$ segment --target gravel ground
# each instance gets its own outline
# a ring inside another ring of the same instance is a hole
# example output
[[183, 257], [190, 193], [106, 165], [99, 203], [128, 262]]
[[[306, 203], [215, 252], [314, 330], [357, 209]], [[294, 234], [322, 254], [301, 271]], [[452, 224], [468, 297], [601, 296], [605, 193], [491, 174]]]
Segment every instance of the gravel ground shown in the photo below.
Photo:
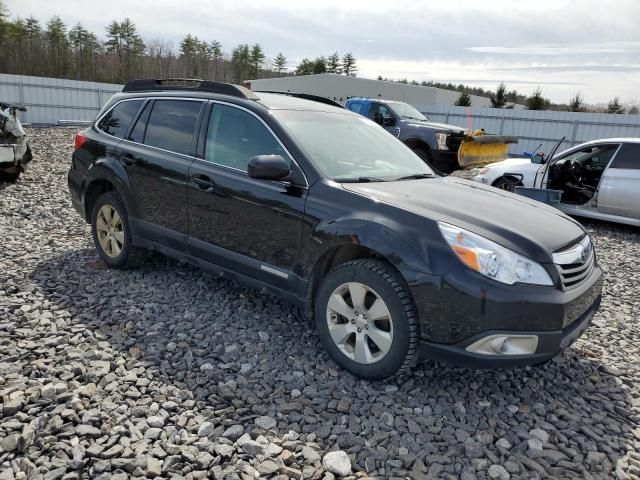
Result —
[[35, 158], [29, 171], [15, 184], [0, 185], [0, 479], [123, 478], [127, 477], [329, 479], [336, 477], [483, 479], [561, 479], [640, 478], [640, 362], [639, 337], [640, 289], [638, 230], [609, 224], [588, 223], [606, 275], [604, 304], [584, 338], [546, 366], [505, 371], [471, 371], [427, 362], [410, 376], [383, 383], [366, 383], [335, 367], [321, 348], [316, 334], [292, 305], [156, 255], [137, 271], [106, 270], [93, 248], [88, 229], [70, 205], [65, 180], [73, 132], [65, 129], [30, 130]]

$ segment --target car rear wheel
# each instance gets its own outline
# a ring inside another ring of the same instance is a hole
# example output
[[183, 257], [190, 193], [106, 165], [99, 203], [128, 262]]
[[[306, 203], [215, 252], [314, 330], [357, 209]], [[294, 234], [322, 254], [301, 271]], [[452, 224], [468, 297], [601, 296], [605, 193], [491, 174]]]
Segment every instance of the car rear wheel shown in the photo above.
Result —
[[504, 191], [514, 192], [516, 186], [522, 186], [522, 183], [518, 180], [514, 178], [504, 177], [504, 176], [497, 179], [493, 184], [493, 186], [499, 189], [506, 190]]
[[123, 200], [115, 191], [109, 191], [99, 196], [93, 206], [91, 218], [92, 222], [92, 232], [95, 245], [99, 255], [106, 264], [113, 268], [129, 268], [139, 265], [146, 256], [146, 250], [133, 246], [127, 212]]
[[335, 268], [325, 277], [316, 296], [315, 311], [316, 326], [323, 344], [332, 358], [337, 364], [361, 378], [372, 380], [380, 380], [411, 368], [417, 362], [418, 332], [415, 308], [407, 286], [402, 278], [387, 264], [377, 260], [365, 259], [346, 263]]

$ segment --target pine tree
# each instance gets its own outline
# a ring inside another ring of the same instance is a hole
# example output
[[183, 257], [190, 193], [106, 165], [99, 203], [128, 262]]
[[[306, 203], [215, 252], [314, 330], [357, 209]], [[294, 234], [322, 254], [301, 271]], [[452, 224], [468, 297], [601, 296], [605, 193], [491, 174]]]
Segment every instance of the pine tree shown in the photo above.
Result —
[[125, 18], [122, 22], [112, 21], [107, 28], [107, 39], [105, 46], [107, 53], [117, 56], [119, 77], [119, 81], [124, 82], [128, 81], [132, 75], [132, 67], [143, 54], [145, 50], [145, 46], [144, 42], [138, 33], [135, 25], [129, 18]]
[[70, 55], [70, 46], [67, 37], [66, 30], [66, 26], [60, 17], [54, 16], [47, 23], [47, 28], [44, 35], [46, 39], [49, 51], [50, 69], [51, 74], [57, 76], [61, 75], [63, 76], [69, 71]]
[[330, 55], [327, 59], [326, 68], [327, 73], [342, 74], [342, 66], [338, 52], [334, 52], [334, 53]]
[[348, 76], [356, 76], [357, 69], [356, 64], [356, 60], [352, 53], [348, 52], [343, 56], [342, 61], [342, 65], [343, 73]]
[[625, 109], [622, 105], [620, 101], [619, 97], [615, 96], [611, 101], [610, 100], [607, 106], [607, 113], [612, 114], [623, 114], [625, 113]]
[[250, 54], [250, 62], [254, 69], [254, 77], [256, 80], [259, 76], [259, 71], [265, 60], [265, 55], [261, 46], [257, 43], [252, 46]]
[[456, 106], [470, 107], [472, 104], [471, 98], [470, 94], [465, 91], [463, 91], [458, 98], [455, 103]]
[[327, 69], [327, 62], [325, 58], [326, 57], [321, 56], [314, 59], [313, 62], [312, 73], [315, 74], [319, 74], [326, 73]]
[[551, 102], [544, 98], [541, 91], [539, 87], [536, 88], [531, 96], [527, 98], [526, 103], [528, 110], [546, 110]]
[[506, 87], [504, 83], [500, 83], [494, 95], [493, 92], [490, 96], [490, 101], [493, 108], [503, 108], [506, 104]]
[[581, 93], [577, 92], [575, 96], [570, 99], [568, 106], [568, 111], [573, 112], [584, 112], [585, 108], [583, 98]]
[[281, 51], [274, 59], [274, 64], [273, 64], [276, 69], [277, 73], [280, 74], [285, 68], [287, 63], [287, 59], [283, 54]]
[[42, 29], [38, 20], [33, 17], [28, 17], [24, 22], [24, 30], [26, 35], [27, 49], [25, 62], [30, 74], [34, 75], [38, 66], [37, 63], [42, 55], [42, 46], [43, 40]]
[[232, 54], [231, 62], [233, 69], [234, 80], [236, 83], [240, 83], [246, 79], [251, 58], [249, 45], [245, 43], [239, 45], [233, 49]]
[[301, 61], [297, 67], [295, 73], [297, 75], [308, 75], [313, 74], [313, 72], [314, 62], [305, 57]]
[[223, 56], [222, 49], [222, 45], [219, 41], [213, 40], [209, 44], [211, 55], [212, 61], [213, 59], [214, 73], [213, 77], [215, 81], [218, 79], [218, 75], [219, 65], [222, 60]]

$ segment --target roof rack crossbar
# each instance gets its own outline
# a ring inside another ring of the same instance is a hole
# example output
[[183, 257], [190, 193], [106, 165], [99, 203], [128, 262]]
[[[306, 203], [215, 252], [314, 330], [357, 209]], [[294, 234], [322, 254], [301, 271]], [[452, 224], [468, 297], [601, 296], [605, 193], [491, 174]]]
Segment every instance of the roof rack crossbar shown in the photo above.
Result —
[[256, 91], [256, 93], [265, 93], [285, 95], [317, 102], [322, 103], [336, 107], [340, 108], [344, 108], [343, 105], [329, 98], [311, 94], [290, 92], [276, 91], [269, 91], [266, 90], [262, 91]]
[[199, 79], [179, 78], [168, 78], [166, 79], [140, 79], [132, 80], [126, 83], [122, 90], [123, 93], [150, 91], [165, 91], [169, 90], [188, 91], [192, 90], [202, 92], [214, 93], [242, 98], [256, 101], [258, 97], [248, 89], [242, 86], [226, 83]]

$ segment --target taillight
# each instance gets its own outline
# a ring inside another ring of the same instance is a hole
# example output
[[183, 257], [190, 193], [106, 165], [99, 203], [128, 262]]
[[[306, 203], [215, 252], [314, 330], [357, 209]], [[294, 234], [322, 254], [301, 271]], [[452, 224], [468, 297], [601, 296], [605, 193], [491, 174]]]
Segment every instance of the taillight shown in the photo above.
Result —
[[74, 150], [78, 150], [79, 149], [86, 143], [87, 139], [83, 132], [79, 132], [75, 135], [74, 142]]

